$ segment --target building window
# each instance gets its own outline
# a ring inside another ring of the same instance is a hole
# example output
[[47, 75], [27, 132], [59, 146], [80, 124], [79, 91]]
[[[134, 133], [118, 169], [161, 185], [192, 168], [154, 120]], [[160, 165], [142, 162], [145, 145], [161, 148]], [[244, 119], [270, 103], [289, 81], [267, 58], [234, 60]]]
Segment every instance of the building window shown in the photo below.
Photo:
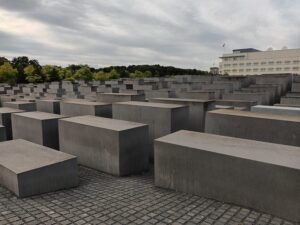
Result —
[[247, 63], [247, 66], [251, 66], [251, 63]]
[[255, 72], [257, 72], [259, 70], [256, 68], [252, 70]]
[[245, 71], [250, 72], [251, 72], [251, 69], [248, 69]]
[[273, 68], [268, 68], [268, 71], [273, 71]]
[[233, 67], [235, 67], [239, 64], [235, 63], [231, 65], [233, 65]]
[[261, 62], [261, 65], [266, 65], [266, 62]]
[[238, 71], [235, 69], [233, 69], [232, 72], [234, 72], [234, 73]]
[[291, 61], [287, 60], [286, 59], [285, 64], [290, 64]]
[[285, 67], [284, 70], [286, 70], [286, 71], [291, 69], [289, 68], [291, 67]]
[[244, 72], [244, 70], [243, 69], [239, 69], [239, 72]]
[[239, 66], [244, 66], [244, 63], [240, 63]]
[[278, 64], [276, 65], [281, 65], [283, 63], [280, 61], [275, 62]]
[[283, 69], [281, 68], [276, 68], [276, 71], [281, 71]]
[[299, 64], [300, 61], [298, 60], [294, 60], [293, 63], [295, 64]]
[[253, 65], [258, 66], [260, 64], [258, 62], [254, 62]]
[[265, 68], [262, 68], [259, 70], [264, 71], [265, 71]]
[[299, 67], [293, 67], [293, 70], [299, 70]]
[[271, 61], [267, 63], [270, 65], [273, 65], [274, 63], [275, 62]]

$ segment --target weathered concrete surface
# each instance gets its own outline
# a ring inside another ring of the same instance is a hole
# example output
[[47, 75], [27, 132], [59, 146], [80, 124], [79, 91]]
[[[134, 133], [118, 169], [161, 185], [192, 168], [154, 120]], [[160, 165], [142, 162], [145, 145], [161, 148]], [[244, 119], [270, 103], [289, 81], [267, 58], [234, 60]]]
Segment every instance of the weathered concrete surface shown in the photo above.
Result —
[[283, 104], [289, 104], [296, 105], [300, 105], [300, 97], [281, 97], [281, 99], [280, 103]]
[[167, 188], [220, 200], [257, 209], [298, 222], [300, 221], [300, 148], [296, 147], [275, 144], [208, 134], [189, 131], [180, 131], [155, 140], [155, 184], [160, 187]]
[[205, 133], [209, 133], [235, 137], [255, 140], [296, 146], [300, 146], [300, 116], [285, 116], [269, 114], [265, 114], [252, 112], [232, 110], [221, 109], [208, 112], [206, 118]]
[[16, 101], [12, 102], [5, 102], [1, 105], [3, 105], [3, 107], [13, 108], [22, 110], [27, 111], [36, 111], [36, 103], [34, 102], [19, 101]]
[[155, 98], [149, 100], [150, 102], [165, 103], [170, 104], [187, 105], [189, 108], [189, 115], [185, 120], [188, 124], [187, 130], [197, 131], [204, 131], [205, 121], [206, 112], [213, 109], [214, 107], [214, 101], [212, 100], [201, 100], [191, 99], [171, 98]]
[[70, 116], [71, 116], [92, 115], [110, 118], [112, 117], [112, 105], [108, 103], [93, 102], [85, 101], [77, 101], [67, 100], [65, 101], [61, 101], [60, 106], [61, 115]]
[[23, 140], [19, 139], [0, 143], [0, 184], [2, 185], [20, 197], [25, 197], [63, 189], [74, 187], [78, 185], [78, 173], [76, 157], [68, 154], [64, 153], [36, 144]]
[[37, 100], [36, 103], [37, 107], [37, 111], [45, 112], [50, 113], [56, 114], [60, 114], [60, 100], [48, 100], [44, 99], [46, 100]]
[[173, 104], [156, 103], [148, 102], [133, 102], [127, 102], [117, 103], [113, 104], [113, 118], [123, 120], [132, 121], [149, 125], [149, 132], [151, 148], [150, 155], [150, 159], [153, 160], [153, 141], [154, 139], [185, 128], [187, 127], [186, 119], [189, 115], [189, 111], [188, 106]]
[[[12, 138], [12, 131], [11, 118], [11, 114], [16, 113], [20, 113], [25, 111], [21, 110], [12, 108], [2, 107], [0, 109], [0, 124], [4, 126], [5, 128], [6, 134], [6, 138], [7, 140], [11, 140]], [[2, 135], [0, 139], [3, 140], [3, 136]]]
[[300, 108], [292, 107], [288, 107], [272, 106], [268, 106], [258, 105], [256, 106], [252, 106], [251, 109], [252, 112], [261, 113], [273, 114], [280, 115], [285, 116], [283, 115], [292, 116], [300, 116]]
[[141, 172], [148, 168], [149, 150], [150, 152], [148, 125], [132, 122], [105, 118], [92, 116], [82, 116], [63, 119], [59, 120], [60, 150], [69, 153], [78, 157], [78, 162], [83, 165], [108, 173], [119, 176], [129, 175]]
[[145, 95], [141, 94], [137, 94], [121, 93], [102, 93], [98, 92], [97, 95], [97, 101], [100, 102], [112, 103], [117, 102], [138, 101], [145, 101]]
[[242, 107], [248, 109], [246, 110], [250, 110], [251, 106], [257, 105], [257, 101], [253, 101], [239, 100], [216, 100], [215, 103], [217, 105], [232, 106], [233, 108], [238, 107]]
[[22, 113], [12, 114], [12, 127], [13, 139], [23, 139], [42, 145], [55, 149], [59, 149], [58, 123], [58, 120], [65, 117], [60, 115], [42, 112], [36, 112], [28, 112]]
[[212, 100], [216, 99], [215, 92], [213, 91], [190, 91], [186, 92], [176, 92], [176, 97], [181, 98], [190, 99], [207, 100]]

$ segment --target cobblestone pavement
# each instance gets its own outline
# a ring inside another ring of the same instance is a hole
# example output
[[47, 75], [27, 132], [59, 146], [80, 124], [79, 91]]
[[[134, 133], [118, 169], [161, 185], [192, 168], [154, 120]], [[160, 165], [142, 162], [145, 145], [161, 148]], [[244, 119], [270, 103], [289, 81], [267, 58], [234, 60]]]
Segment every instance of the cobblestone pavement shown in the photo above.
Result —
[[186, 224], [190, 225], [195, 224], [246, 224], [268, 224], [277, 225], [282, 224], [287, 225], [292, 223], [266, 214], [232, 205], [200, 197], [176, 192], [154, 187], [152, 173], [136, 176], [121, 178], [110, 176], [84, 167], [80, 167], [80, 184], [78, 188], [50, 193], [29, 198], [21, 199], [17, 198], [4, 188], [0, 187], [0, 224], [61, 224], [65, 225], [70, 224], [139, 224]]

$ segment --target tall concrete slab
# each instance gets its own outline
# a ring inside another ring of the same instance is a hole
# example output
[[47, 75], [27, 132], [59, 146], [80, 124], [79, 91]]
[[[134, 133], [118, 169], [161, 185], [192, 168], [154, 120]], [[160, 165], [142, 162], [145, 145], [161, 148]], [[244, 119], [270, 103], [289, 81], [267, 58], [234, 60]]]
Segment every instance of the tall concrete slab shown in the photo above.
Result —
[[111, 174], [119, 176], [129, 175], [141, 172], [148, 168], [149, 150], [149, 132], [148, 125], [132, 122], [105, 118], [92, 116], [81, 116], [62, 119], [59, 122], [60, 150], [67, 153], [77, 156], [80, 164]]
[[42, 100], [38, 100], [36, 101], [37, 111], [45, 112], [50, 113], [56, 114], [60, 114], [60, 100], [44, 99]]
[[62, 152], [56, 151], [46, 147], [23, 140], [19, 139], [0, 143], [0, 184], [7, 188], [19, 197], [26, 197], [39, 194], [75, 187], [78, 185], [78, 171], [76, 157]]
[[150, 125], [149, 126], [149, 131], [151, 147], [150, 157], [151, 161], [153, 158], [153, 141], [154, 139], [185, 128], [187, 127], [186, 119], [189, 115], [189, 111], [188, 106], [173, 104], [156, 103], [148, 102], [125, 102], [117, 103], [113, 104], [113, 118], [116, 119], [131, 121]]
[[222, 202], [227, 202], [252, 208], [297, 222], [300, 222], [300, 148], [291, 146], [281, 145], [229, 137], [215, 135], [188, 131], [180, 131], [155, 140], [155, 185], [161, 187], [198, 195], [210, 198], [216, 199]]
[[188, 125], [187, 128], [188, 130], [197, 131], [204, 131], [205, 121], [206, 112], [214, 109], [214, 101], [212, 100], [203, 100], [191, 99], [171, 98], [153, 98], [155, 99], [150, 99], [150, 102], [153, 102], [170, 104], [187, 105], [189, 109], [189, 116], [186, 118], [184, 118]]
[[300, 146], [300, 116], [286, 116], [270, 114], [265, 114], [252, 112], [232, 110], [221, 109], [208, 112], [206, 118], [205, 133], [209, 133], [227, 136], [249, 139], [274, 143], [290, 145], [296, 146]]
[[58, 150], [59, 148], [58, 124], [58, 120], [65, 117], [60, 115], [42, 112], [36, 112], [28, 112], [22, 113], [12, 114], [12, 127], [13, 139], [22, 139], [52, 148]]
[[110, 103], [119, 102], [136, 101], [145, 101], [145, 95], [141, 94], [120, 93], [104, 93], [98, 92], [97, 95], [97, 101], [100, 102], [105, 102]]
[[104, 117], [111, 118], [112, 116], [112, 105], [109, 103], [96, 102], [92, 102], [80, 100], [81, 101], [69, 100], [64, 100], [66, 101], [61, 101], [60, 106], [61, 115], [68, 116], [72, 116], [91, 115]]
[[285, 107], [275, 106], [271, 106], [255, 105], [257, 106], [252, 106], [251, 109], [252, 112], [260, 113], [273, 114], [285, 116], [285, 115], [290, 116], [300, 116], [300, 106], [299, 108], [293, 107]]
[[1, 105], [3, 105], [3, 107], [13, 108], [22, 110], [27, 111], [36, 111], [36, 103], [34, 102], [18, 101], [15, 101], [11, 102], [5, 102]]
[[[25, 112], [22, 110], [12, 108], [2, 107], [0, 109], [0, 124], [4, 126], [5, 128], [6, 138], [7, 140], [11, 140], [12, 138], [12, 132], [11, 115], [14, 113], [18, 113]], [[2, 141], [3, 139], [4, 138], [0, 138]]]

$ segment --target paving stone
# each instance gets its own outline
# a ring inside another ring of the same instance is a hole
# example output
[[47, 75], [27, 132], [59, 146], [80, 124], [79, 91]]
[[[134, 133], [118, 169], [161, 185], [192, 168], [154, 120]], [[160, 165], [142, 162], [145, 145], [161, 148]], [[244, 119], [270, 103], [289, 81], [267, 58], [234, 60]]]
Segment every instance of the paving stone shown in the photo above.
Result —
[[[75, 224], [119, 224], [123, 225], [128, 224], [132, 225], [137, 224], [171, 224], [175, 225], [188, 224], [202, 224], [206, 225], [213, 224], [228, 224], [232, 225], [259, 224], [273, 224], [294, 225], [291, 222], [266, 214], [233, 205], [227, 204], [198, 196], [185, 194], [154, 187], [153, 180], [153, 171], [140, 175], [120, 178], [112, 176], [84, 167], [80, 167], [79, 171], [80, 177], [80, 185], [76, 188], [49, 193], [37, 196], [20, 199], [16, 198], [4, 188], [0, 187], [0, 225], [15, 224], [37, 225], [44, 224], [60, 224], [64, 225]], [[214, 215], [220, 215], [216, 219]], [[254, 222], [249, 222], [257, 218]]]

